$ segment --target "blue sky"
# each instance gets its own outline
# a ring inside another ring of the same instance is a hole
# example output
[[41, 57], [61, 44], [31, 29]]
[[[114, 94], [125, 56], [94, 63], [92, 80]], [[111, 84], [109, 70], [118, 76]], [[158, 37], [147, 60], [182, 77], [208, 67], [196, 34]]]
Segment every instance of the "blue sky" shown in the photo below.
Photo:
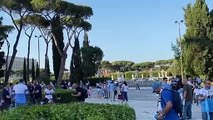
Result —
[[[173, 58], [173, 53], [171, 50], [171, 43], [175, 41], [178, 35], [178, 25], [173, 22], [175, 21], [184, 19], [184, 13], [183, 8], [189, 3], [194, 3], [195, 0], [132, 0], [133, 1], [127, 0], [66, 0], [77, 4], [88, 5], [92, 7], [95, 15], [91, 17], [89, 21], [93, 25], [92, 29], [89, 33], [89, 38], [91, 46], [92, 45], [101, 47], [104, 52], [104, 60], [114, 61], [121, 60], [128, 60], [136, 62], [136, 63], [146, 61], [154, 61], [162, 59], [168, 59]], [[22, 38], [18, 47], [18, 51], [17, 56], [23, 57], [27, 55], [27, 45], [26, 43], [27, 39], [22, 33]], [[30, 57], [37, 59], [37, 43], [36, 38], [33, 38], [32, 44], [32, 48]], [[1, 13], [0, 16], [4, 16], [4, 24], [10, 24], [11, 22], [5, 14]], [[71, 52], [71, 48], [68, 54], [67, 64], [66, 65], [68, 69], [69, 67]], [[206, 0], [206, 1], [211, 10], [213, 5], [213, 0]], [[15, 37], [15, 31], [10, 36], [12, 46]], [[44, 52], [41, 55], [41, 66], [44, 66]], [[185, 27], [182, 23], [181, 29], [183, 34], [185, 31]], [[42, 45], [41, 52], [45, 50], [45, 46]], [[52, 56], [50, 47], [49, 52], [49, 56]], [[6, 50], [5, 45], [2, 49]], [[83, 37], [81, 35], [81, 43]], [[37, 31], [35, 34], [39, 34]], [[41, 40], [41, 45], [43, 43]], [[12, 54], [12, 48], [11, 51]]]
[[[166, 59], [173, 58], [173, 54], [171, 50], [171, 43], [175, 41], [178, 34], [178, 26], [173, 21], [184, 19], [184, 15], [183, 8], [189, 3], [194, 3], [195, 0], [136, 0], [132, 1], [128, 0], [89, 0], [71, 0], [75, 3], [89, 5], [94, 9], [94, 15], [91, 20], [93, 27], [92, 31], [89, 33], [89, 37], [93, 45], [100, 46], [103, 50], [105, 54], [104, 59], [112, 61], [119, 60], [130, 60], [135, 62], [148, 61], [153, 61], [161, 59]], [[213, 5], [213, 0], [207, 0], [208, 6]], [[182, 34], [185, 30], [184, 24], [181, 26]]]

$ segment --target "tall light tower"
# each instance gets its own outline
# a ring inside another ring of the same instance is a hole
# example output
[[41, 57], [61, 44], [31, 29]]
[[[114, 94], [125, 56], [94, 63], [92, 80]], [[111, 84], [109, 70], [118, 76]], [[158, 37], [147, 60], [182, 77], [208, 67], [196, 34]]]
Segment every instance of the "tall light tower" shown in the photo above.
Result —
[[181, 75], [182, 81], [184, 76], [183, 69], [183, 50], [181, 42], [181, 30], [180, 27], [182, 22], [183, 24], [183, 20], [180, 21], [175, 21], [176, 24], [178, 24], [179, 34], [179, 41], [180, 55], [180, 60], [181, 64], [180, 67], [181, 71], [180, 69]]
[[37, 36], [36, 34], [35, 37], [36, 38], [38, 38], [38, 57], [39, 69], [40, 67], [40, 44], [39, 39], [43, 36], [41, 35]]

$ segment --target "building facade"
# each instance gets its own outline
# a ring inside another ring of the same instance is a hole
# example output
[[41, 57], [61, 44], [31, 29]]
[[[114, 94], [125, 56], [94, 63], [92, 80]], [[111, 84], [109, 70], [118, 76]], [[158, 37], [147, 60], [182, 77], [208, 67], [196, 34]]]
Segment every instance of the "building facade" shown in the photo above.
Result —
[[[22, 57], [15, 57], [12, 68], [13, 71], [23, 70], [24, 58]], [[32, 66], [32, 59], [30, 59], [29, 62], [29, 67], [31, 70]], [[8, 61], [6, 61], [8, 66], [9, 66], [9, 64], [11, 60], [11, 56], [9, 56], [8, 59]], [[36, 66], [37, 61], [38, 60], [34, 59], [34, 65]], [[6, 63], [3, 67], [3, 69], [6, 69]], [[4, 58], [6, 59], [6, 57]]]

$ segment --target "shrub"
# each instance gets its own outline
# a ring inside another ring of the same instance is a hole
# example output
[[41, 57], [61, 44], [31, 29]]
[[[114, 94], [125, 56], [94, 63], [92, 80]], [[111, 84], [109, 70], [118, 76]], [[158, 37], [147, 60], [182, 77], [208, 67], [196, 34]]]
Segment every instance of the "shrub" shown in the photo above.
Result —
[[16, 84], [20, 81], [18, 80], [11, 80], [11, 83]]
[[117, 80], [117, 79], [119, 75], [118, 73], [112, 73], [110, 74], [110, 78], [111, 80], [113, 75], [113, 80]]
[[143, 73], [143, 77], [146, 78], [150, 77], [150, 73], [148, 71], [145, 71], [138, 73], [142, 76]]
[[88, 78], [84, 80], [88, 81], [87, 80], [89, 81], [91, 86], [96, 86], [96, 83], [102, 82], [101, 83], [105, 82], [111, 78], [104, 77], [100, 77], [98, 78]]
[[78, 103], [74, 103], [72, 104], [65, 104], [55, 105], [35, 106], [29, 106], [17, 108], [10, 111], [7, 111], [0, 114], [1, 118], [1, 120], [15, 120], [19, 118], [23, 120], [136, 120], [136, 118], [135, 111], [131, 108], [127, 106], [119, 105], [99, 104], [94, 104]]
[[77, 98], [71, 95], [75, 93], [75, 91], [74, 90], [64, 89], [56, 89], [54, 94], [53, 95], [53, 101], [56, 103], [67, 103], [76, 102], [77, 100], [75, 99]]
[[154, 71], [151, 73], [153, 77], [159, 77], [158, 74], [160, 72]]
[[129, 72], [125, 72], [125, 79], [130, 80], [132, 80], [132, 75], [135, 75], [135, 73], [131, 71], [127, 71]]

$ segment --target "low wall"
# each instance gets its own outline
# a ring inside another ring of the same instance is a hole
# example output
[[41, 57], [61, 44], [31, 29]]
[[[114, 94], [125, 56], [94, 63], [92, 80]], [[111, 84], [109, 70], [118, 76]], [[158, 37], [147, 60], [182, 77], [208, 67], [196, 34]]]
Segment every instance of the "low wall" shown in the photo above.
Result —
[[[154, 82], [156, 81], [144, 80], [141, 80], [137, 81], [137, 82], [141, 88], [141, 86], [147, 87], [151, 86], [153, 83]], [[126, 81], [129, 87], [135, 87], [136, 86], [136, 82], [132, 80], [128, 80]]]

